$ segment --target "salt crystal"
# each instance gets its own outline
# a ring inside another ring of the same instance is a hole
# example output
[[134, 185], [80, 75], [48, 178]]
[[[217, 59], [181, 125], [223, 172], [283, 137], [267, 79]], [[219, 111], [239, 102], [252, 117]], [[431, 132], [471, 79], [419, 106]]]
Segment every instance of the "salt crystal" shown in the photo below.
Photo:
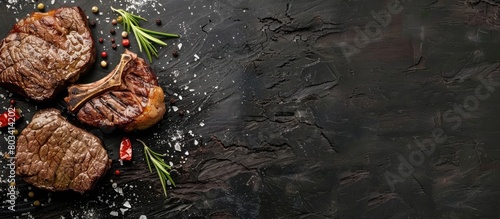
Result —
[[125, 201], [123, 205], [124, 207], [131, 208], [131, 203], [130, 205], [129, 201]]
[[170, 161], [169, 164], [171, 166], [173, 166], [173, 162]]
[[200, 122], [200, 124], [198, 124], [202, 127], [206, 124], [202, 123], [204, 122]]
[[128, 209], [124, 208], [120, 208], [120, 210], [123, 216], [125, 213]]
[[181, 151], [181, 144], [178, 142], [176, 142], [174, 146], [175, 150], [177, 151]]
[[189, 154], [188, 150], [187, 152], [186, 150], [185, 155], [188, 156]]
[[172, 108], [174, 112], [178, 111], [178, 107], [174, 106], [172, 106]]
[[119, 214], [120, 213], [116, 211], [112, 211], [111, 210], [110, 215], [114, 216], [118, 216]]
[[201, 58], [196, 54], [194, 54], [194, 58], [195, 57], [194, 61], [197, 61]]
[[183, 46], [182, 43], [180, 43], [177, 45], [179, 50], [181, 50], [182, 46]]
[[142, 215], [138, 218], [141, 219], [147, 219], [147, 216], [143, 215]]
[[194, 142], [195, 145], [198, 145], [199, 143], [196, 139]]
[[112, 183], [112, 188], [115, 189], [117, 188], [117, 183]]

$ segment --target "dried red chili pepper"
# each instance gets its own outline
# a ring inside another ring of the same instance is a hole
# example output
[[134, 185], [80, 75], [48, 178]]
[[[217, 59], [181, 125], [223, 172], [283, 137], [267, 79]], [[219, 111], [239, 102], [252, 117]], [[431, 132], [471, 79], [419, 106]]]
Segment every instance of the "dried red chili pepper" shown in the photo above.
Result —
[[19, 119], [22, 117], [19, 109], [17, 108], [9, 108], [8, 110], [0, 114], [0, 128], [6, 127], [14, 123]]
[[121, 142], [120, 147], [120, 159], [124, 161], [130, 161], [132, 158], [132, 145], [130, 140], [128, 137], [124, 137]]

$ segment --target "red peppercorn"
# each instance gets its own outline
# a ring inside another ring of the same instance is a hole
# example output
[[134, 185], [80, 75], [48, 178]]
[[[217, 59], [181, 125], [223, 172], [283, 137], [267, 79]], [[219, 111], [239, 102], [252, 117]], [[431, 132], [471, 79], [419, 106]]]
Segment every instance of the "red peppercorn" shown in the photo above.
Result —
[[115, 39], [113, 37], [111, 40], [111, 43], [115, 43]]
[[10, 102], [11, 105], [14, 105], [15, 104], [15, 100], [13, 99], [11, 99]]
[[122, 41], [122, 45], [125, 47], [129, 47], [130, 44], [129, 39], [123, 39]]
[[103, 43], [103, 38], [99, 38], [98, 41], [99, 43]]
[[112, 49], [115, 50], [116, 50], [117, 46], [116, 44], [112, 44]]
[[120, 175], [121, 174], [120, 170], [116, 169], [118, 170], [115, 170], [114, 174], [116, 175]]
[[102, 59], [103, 58], [106, 58], [107, 56], [107, 54], [104, 50], [101, 54]]

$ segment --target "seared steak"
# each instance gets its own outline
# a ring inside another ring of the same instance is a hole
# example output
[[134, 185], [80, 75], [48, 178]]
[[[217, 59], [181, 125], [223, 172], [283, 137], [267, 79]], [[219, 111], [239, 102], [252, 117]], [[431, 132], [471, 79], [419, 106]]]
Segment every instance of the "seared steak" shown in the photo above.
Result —
[[73, 190], [82, 193], [93, 188], [100, 177], [103, 176], [110, 167], [111, 161], [108, 157], [107, 152], [103, 147], [100, 139], [84, 130], [74, 126], [67, 121], [57, 109], [44, 109], [35, 114], [30, 124], [23, 130], [18, 139], [16, 150], [16, 174], [20, 176], [27, 182], [37, 187], [53, 191]]
[[36, 12], [16, 23], [7, 37], [0, 42], [0, 85], [12, 91], [37, 101], [43, 101], [52, 98], [61, 90], [65, 89], [67, 85], [76, 81], [80, 74], [88, 70], [95, 60], [95, 50], [93, 38], [85, 15], [79, 7], [61, 8], [44, 13]]
[[116, 128], [122, 129], [126, 131], [145, 129], [150, 127], [160, 121], [165, 113], [164, 93], [162, 89], [158, 84], [158, 80], [152, 70], [146, 62], [136, 54], [127, 50], [122, 56], [120, 64], [108, 75], [100, 80], [89, 84], [81, 85], [74, 85], [68, 88], [69, 97], [65, 98], [69, 108], [73, 113], [77, 113], [77, 118], [82, 122], [97, 127], [109, 129]]

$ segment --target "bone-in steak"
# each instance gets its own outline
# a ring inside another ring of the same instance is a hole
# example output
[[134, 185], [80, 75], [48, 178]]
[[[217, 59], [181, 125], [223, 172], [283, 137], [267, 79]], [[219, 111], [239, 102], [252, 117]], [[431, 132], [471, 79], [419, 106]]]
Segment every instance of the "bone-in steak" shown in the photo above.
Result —
[[18, 139], [16, 150], [16, 174], [20, 176], [27, 182], [37, 187], [53, 191], [73, 190], [82, 193], [93, 188], [100, 177], [103, 176], [110, 167], [111, 163], [106, 151], [103, 147], [100, 139], [84, 130], [74, 126], [67, 121], [57, 109], [45, 109], [35, 114], [30, 124], [23, 130]]
[[36, 12], [16, 23], [7, 37], [0, 42], [0, 85], [12, 91], [37, 101], [43, 101], [54, 97], [60, 90], [64, 90], [68, 84], [75, 82], [83, 72], [88, 70], [95, 60], [95, 50], [93, 38], [85, 15], [79, 7], [61, 8], [44, 13]]
[[161, 120], [166, 111], [164, 100], [164, 93], [162, 89], [159, 85], [156, 76], [146, 62], [136, 54], [126, 50], [122, 57], [119, 65], [115, 67], [111, 73], [102, 79], [93, 83], [81, 85], [74, 85], [68, 88], [69, 97], [65, 98], [69, 108], [73, 113], [77, 113], [77, 118], [82, 122], [93, 126], [107, 129], [118, 128], [127, 131], [146, 129]]

